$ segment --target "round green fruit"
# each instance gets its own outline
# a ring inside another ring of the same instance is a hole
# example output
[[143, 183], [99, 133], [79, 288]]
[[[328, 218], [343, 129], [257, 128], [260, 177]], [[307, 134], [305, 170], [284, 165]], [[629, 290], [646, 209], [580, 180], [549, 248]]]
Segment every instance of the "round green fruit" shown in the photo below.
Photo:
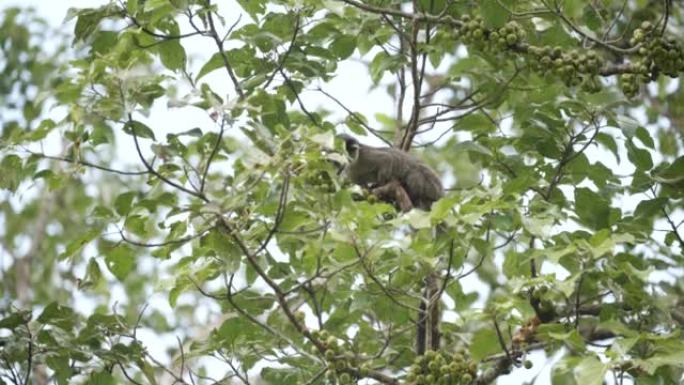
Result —
[[342, 373], [341, 375], [340, 373], [339, 379], [342, 384], [347, 384], [351, 383], [351, 377], [349, 373]]
[[512, 45], [516, 44], [518, 40], [518, 38], [516, 34], [510, 33], [506, 36], [506, 40], [507, 44]]

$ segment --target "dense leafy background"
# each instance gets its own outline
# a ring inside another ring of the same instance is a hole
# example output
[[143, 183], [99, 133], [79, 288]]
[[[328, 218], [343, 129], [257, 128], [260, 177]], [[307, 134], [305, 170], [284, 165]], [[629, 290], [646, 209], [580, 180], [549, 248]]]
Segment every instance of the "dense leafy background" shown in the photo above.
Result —
[[[585, 384], [680, 384], [684, 370], [683, 234], [684, 142], [684, 94], [679, 77], [684, 69], [682, 12], [677, 1], [427, 0], [239, 1], [219, 6], [209, 0], [127, 0], [68, 12], [74, 28], [64, 37], [27, 9], [4, 9], [0, 23], [0, 197], [0, 384], [167, 384], [257, 383], [292, 384], [354, 383], [415, 384], [520, 383]], [[352, 132], [365, 142], [409, 148], [436, 168], [450, 190], [430, 211], [398, 214], [392, 206], [363, 198], [339, 176], [334, 163], [343, 159], [333, 139], [336, 132]], [[443, 350], [416, 359], [412, 343], [424, 276], [436, 269], [441, 289]], [[351, 68], [363, 68], [342, 84], [335, 77]], [[435, 238], [433, 227], [444, 222], [447, 236]]]

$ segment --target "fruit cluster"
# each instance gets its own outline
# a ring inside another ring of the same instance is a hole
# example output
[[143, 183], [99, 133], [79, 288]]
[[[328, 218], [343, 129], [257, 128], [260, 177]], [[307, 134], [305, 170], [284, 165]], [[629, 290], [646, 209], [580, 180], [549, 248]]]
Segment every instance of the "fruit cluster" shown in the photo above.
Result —
[[489, 35], [489, 40], [493, 42], [500, 47], [512, 47], [523, 41], [526, 37], [526, 32], [516, 21], [512, 21], [507, 23], [504, 27], [499, 28], [498, 30], [492, 31]]
[[471, 383], [477, 374], [477, 364], [468, 358], [462, 353], [458, 352], [453, 354], [442, 352], [428, 351], [425, 355], [417, 357], [410, 369], [406, 377], [407, 384], [414, 385], [466, 385]]
[[[597, 92], [601, 90], [600, 73], [605, 64], [604, 58], [594, 50], [569, 49], [565, 47], [536, 46], [527, 44], [525, 29], [515, 21], [510, 21], [500, 28], [494, 29], [487, 29], [481, 16], [464, 14], [460, 18], [460, 27], [454, 32], [456, 38], [461, 40], [466, 44], [482, 51], [498, 53], [504, 50], [519, 52], [525, 52], [531, 56], [531, 67], [536, 71], [557, 76], [568, 86], [581, 86], [584, 91]], [[631, 51], [626, 57], [630, 63], [619, 77], [620, 84], [625, 95], [632, 96], [637, 94], [641, 83], [647, 83], [662, 73], [671, 77], [677, 77], [684, 69], [684, 51], [679, 43], [673, 39], [662, 37], [651, 22], [646, 21], [641, 24], [640, 28], [635, 29], [630, 40]]]
[[625, 95], [629, 96], [633, 96], [638, 93], [640, 84], [649, 82], [653, 77], [654, 74], [662, 73], [674, 78], [678, 77], [679, 73], [684, 71], [684, 51], [681, 46], [677, 41], [671, 38], [665, 38], [656, 34], [652, 23], [646, 21], [641, 24], [640, 28], [635, 29], [629, 44], [639, 47], [635, 59], [632, 63], [634, 73], [628, 73], [620, 75], [620, 84]]
[[508, 22], [505, 26], [495, 30], [487, 30], [484, 21], [480, 15], [472, 16], [465, 14], [460, 17], [461, 27], [455, 33], [457, 38], [461, 38], [466, 44], [474, 44], [490, 42], [492, 44], [482, 45], [482, 48], [490, 47], [499, 49], [507, 47], [512, 47], [525, 39], [526, 33], [524, 29], [515, 21]]
[[326, 374], [327, 379], [330, 383], [347, 384], [353, 383], [351, 368], [355, 368], [358, 364], [355, 360], [354, 355], [339, 344], [337, 338], [331, 335], [326, 330], [321, 330], [312, 332], [312, 336], [316, 339], [320, 341], [325, 349], [324, 355], [329, 369]]
[[585, 91], [592, 92], [597, 92], [600, 88], [600, 84], [596, 76], [604, 63], [603, 58], [596, 51], [590, 50], [584, 52], [576, 49], [570, 50], [566, 50], [559, 46], [553, 47], [537, 47], [531, 46], [527, 51], [537, 59], [532, 61], [535, 65], [537, 70], [543, 72], [551, 72], [557, 75], [569, 86], [576, 86], [581, 85]]
[[483, 41], [485, 30], [485, 25], [483, 20], [481, 16], [472, 17], [468, 14], [464, 14], [460, 19], [462, 26], [457, 30], [455, 32], [457, 38], [461, 38], [466, 43], [475, 43], [479, 41]]

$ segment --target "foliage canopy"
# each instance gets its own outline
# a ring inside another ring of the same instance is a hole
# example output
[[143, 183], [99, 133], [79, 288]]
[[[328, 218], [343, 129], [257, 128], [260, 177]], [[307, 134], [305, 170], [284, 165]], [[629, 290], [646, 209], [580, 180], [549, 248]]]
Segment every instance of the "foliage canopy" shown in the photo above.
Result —
[[[228, 383], [319, 384], [462, 384], [515, 383], [519, 372], [538, 373], [544, 357], [554, 357], [550, 380], [553, 385], [646, 384], [681, 384], [684, 367], [684, 299], [682, 222], [684, 210], [684, 94], [679, 77], [684, 68], [682, 8], [672, 1], [442, 0], [239, 0], [224, 6], [210, 0], [126, 0], [69, 12], [71, 49], [35, 13], [13, 8], [3, 10], [0, 28], [1, 171], [0, 234], [0, 384]], [[333, 135], [342, 131], [419, 154], [439, 172], [450, 191], [427, 212], [416, 210], [403, 214], [345, 184], [334, 164], [344, 159]], [[440, 286], [442, 349], [416, 358], [413, 344], [424, 277], [435, 270]], [[334, 83], [338, 75], [360, 65], [351, 84]], [[437, 226], [445, 228], [445, 239], [434, 235]]]

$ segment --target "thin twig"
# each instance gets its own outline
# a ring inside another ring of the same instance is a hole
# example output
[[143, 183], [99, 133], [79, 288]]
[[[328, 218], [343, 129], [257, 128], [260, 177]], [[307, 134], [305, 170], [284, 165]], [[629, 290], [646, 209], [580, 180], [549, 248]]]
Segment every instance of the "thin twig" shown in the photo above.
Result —
[[205, 184], [208, 174], [210, 166], [214, 158], [218, 151], [223, 139], [224, 129], [226, 121], [226, 117], [224, 115], [221, 119], [220, 130], [217, 139], [208, 159], [202, 176], [200, 185], [199, 192], [203, 194], [205, 189]]
[[298, 34], [300, 30], [300, 17], [297, 13], [296, 17], [293, 34], [288, 47], [286, 51], [279, 60], [276, 68], [271, 74], [265, 83], [262, 89], [267, 89], [270, 84], [273, 80], [276, 74], [283, 69], [287, 59], [294, 48]]
[[376, 130], [371, 127], [355, 112], [354, 112], [346, 106], [338, 99], [321, 88], [319, 87], [317, 90], [333, 101], [347, 112], [347, 114], [374, 136], [390, 146], [393, 144], [383, 137], [380, 132]]
[[[245, 96], [245, 94], [235, 74], [232, 66], [224, 49], [224, 42], [218, 34], [214, 21], [213, 15], [211, 10], [208, 10], [207, 15], [207, 19], [209, 24], [210, 30], [209, 32], [217, 47], [225, 68], [230, 78], [237, 93], [242, 100]], [[231, 30], [240, 22], [241, 14], [229, 30]], [[207, 9], [211, 8], [211, 0], [207, 0]]]
[[135, 147], [138, 155], [141, 161], [145, 167], [149, 172], [151, 174], [163, 181], [165, 183], [177, 189], [190, 195], [200, 199], [208, 203], [209, 201], [203, 193], [194, 191], [187, 188], [177, 183], [172, 181], [155, 170], [152, 166], [144, 157], [141, 151], [137, 135], [133, 126], [134, 121], [130, 112], [128, 114], [128, 120], [127, 124], [130, 126], [132, 135], [134, 139]]
[[49, 155], [32, 151], [27, 149], [23, 150], [31, 155], [46, 159], [59, 161], [68, 163], [77, 164], [84, 166], [89, 167], [116, 174], [132, 176], [145, 175], [149, 174], [149, 171], [128, 171], [115, 169], [100, 165], [89, 162], [81, 159], [77, 159], [69, 157], [64, 157]]

